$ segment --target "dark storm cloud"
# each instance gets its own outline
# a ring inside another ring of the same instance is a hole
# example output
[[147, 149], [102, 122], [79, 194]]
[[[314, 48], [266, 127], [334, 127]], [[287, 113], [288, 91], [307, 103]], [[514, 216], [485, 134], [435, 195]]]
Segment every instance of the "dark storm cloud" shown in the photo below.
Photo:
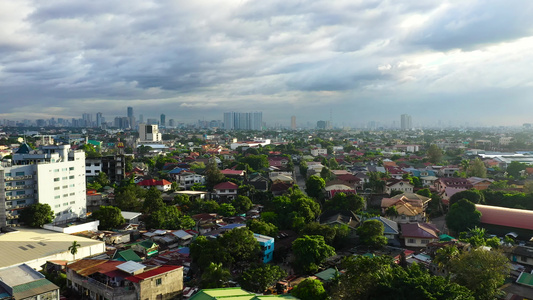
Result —
[[[126, 105], [156, 116], [163, 111], [190, 120], [205, 118], [220, 119], [222, 110], [263, 110], [267, 121], [284, 123], [295, 112], [305, 112], [305, 117], [314, 120], [332, 108], [355, 107], [370, 115], [372, 110], [381, 112], [383, 118], [396, 118], [398, 109], [384, 111], [383, 107], [412, 107], [413, 111], [434, 99], [444, 99], [438, 95], [454, 90], [454, 97], [471, 107], [479, 107], [488, 87], [504, 92], [513, 86], [522, 92], [512, 93], [507, 105], [514, 107], [530, 89], [533, 40], [529, 41], [533, 20], [530, 16], [533, 5], [525, 1], [246, 1], [180, 1], [112, 0], [78, 1], [58, 0], [38, 1], [6, 1], [0, 5], [0, 118], [30, 118], [48, 113], [76, 117], [82, 113], [103, 110], [109, 115], [123, 115]], [[347, 123], [353, 118], [343, 110]], [[285, 105], [287, 109], [279, 111], [279, 105]]]

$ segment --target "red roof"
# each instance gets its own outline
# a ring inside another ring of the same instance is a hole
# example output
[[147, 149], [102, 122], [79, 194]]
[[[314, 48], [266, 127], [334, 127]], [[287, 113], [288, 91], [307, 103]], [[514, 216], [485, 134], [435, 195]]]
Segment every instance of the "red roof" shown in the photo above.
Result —
[[162, 180], [147, 179], [138, 183], [138, 185], [143, 186], [160, 186], [171, 185], [171, 182], [168, 181], [164, 179]]
[[126, 280], [137, 283], [140, 281], [159, 275], [178, 269], [183, 267], [181, 266], [177, 266], [165, 265], [136, 275], [135, 275], [125, 278]]
[[530, 230], [533, 230], [533, 211], [519, 209], [515, 209], [493, 206], [484, 205], [480, 205], [476, 204], [476, 209], [481, 212], [481, 223], [497, 225]]
[[434, 225], [426, 223], [416, 223], [412, 224], [401, 224], [402, 234], [403, 237], [421, 238], [438, 239], [439, 237], [439, 231]]
[[234, 175], [243, 176], [244, 174], [244, 170], [237, 170], [225, 169], [220, 171], [223, 175]]
[[214, 186], [214, 189], [218, 190], [221, 189], [238, 189], [238, 185], [232, 182], [222, 182], [224, 183], [220, 183]]

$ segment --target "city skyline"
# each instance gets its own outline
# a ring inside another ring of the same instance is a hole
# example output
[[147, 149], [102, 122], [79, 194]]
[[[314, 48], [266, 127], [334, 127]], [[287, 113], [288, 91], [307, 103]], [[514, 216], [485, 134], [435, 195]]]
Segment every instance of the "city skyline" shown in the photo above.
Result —
[[83, 1], [66, 4], [60, 1], [27, 1], [0, 3], [0, 17], [3, 29], [0, 33], [0, 120], [45, 119], [52, 117], [77, 118], [87, 112], [101, 112], [106, 116], [122, 116], [126, 107], [133, 107], [144, 115], [158, 118], [163, 110], [168, 117], [187, 123], [200, 119], [215, 120], [225, 111], [262, 111], [265, 120], [287, 126], [292, 115], [302, 124], [330, 118], [326, 112], [332, 111], [334, 123], [352, 126], [369, 122], [388, 123], [401, 111], [416, 117], [417, 124], [430, 125], [439, 120], [484, 125], [516, 125], [533, 122], [528, 113], [532, 109], [533, 75], [529, 70], [533, 60], [532, 3], [520, 2], [438, 1], [421, 3], [413, 1], [385, 2], [319, 1], [291, 3], [273, 1], [268, 3], [223, 1], [219, 3], [200, 1], [186, 3], [131, 1], [126, 4], [121, 1]]

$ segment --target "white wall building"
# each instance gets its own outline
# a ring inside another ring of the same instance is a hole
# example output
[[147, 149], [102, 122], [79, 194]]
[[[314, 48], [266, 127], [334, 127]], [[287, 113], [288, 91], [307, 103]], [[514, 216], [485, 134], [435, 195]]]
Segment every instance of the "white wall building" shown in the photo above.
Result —
[[21, 210], [34, 203], [42, 203], [50, 205], [56, 216], [54, 222], [64, 221], [86, 216], [85, 154], [82, 150], [72, 151], [70, 145], [50, 146], [44, 146], [34, 151], [24, 143], [13, 157], [12, 164], [5, 164], [0, 169], [0, 226], [15, 226], [19, 223], [18, 218]]
[[138, 128], [139, 135], [139, 139], [141, 143], [150, 142], [161, 142], [162, 140], [162, 136], [160, 132], [159, 133], [158, 125], [154, 124], [147, 124], [141, 123], [143, 124], [139, 124], [139, 130]]

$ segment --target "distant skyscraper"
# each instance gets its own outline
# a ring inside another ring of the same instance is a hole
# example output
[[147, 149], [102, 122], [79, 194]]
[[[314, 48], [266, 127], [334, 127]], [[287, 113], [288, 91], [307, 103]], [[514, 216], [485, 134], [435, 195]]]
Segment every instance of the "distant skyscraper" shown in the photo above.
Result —
[[139, 117], [139, 123], [144, 123], [144, 119], [143, 114], [140, 114]]
[[412, 120], [410, 115], [406, 114], [402, 114], [401, 117], [401, 130], [408, 130], [412, 129]]
[[135, 127], [135, 123], [134, 112], [132, 107], [127, 107], [127, 114], [129, 125], [129, 127], [133, 129]]
[[291, 118], [291, 128], [292, 130], [296, 130], [296, 118], [297, 117], [293, 116]]
[[175, 120], [174, 119], [170, 119], [169, 122], [169, 127], [174, 127], [175, 125]]
[[263, 125], [262, 116], [262, 112], [239, 113], [237, 112], [228, 112], [224, 114], [224, 129], [229, 130], [262, 130]]
[[102, 121], [103, 123], [102, 117], [102, 113], [100, 112], [99, 111], [96, 115], [96, 127], [101, 128], [102, 126]]
[[316, 124], [317, 129], [326, 129], [327, 124], [326, 123], [328, 122], [324, 121], [317, 121], [317, 126]]
[[160, 117], [160, 125], [161, 127], [165, 127], [166, 125], [166, 118], [165, 114], [161, 114]]

